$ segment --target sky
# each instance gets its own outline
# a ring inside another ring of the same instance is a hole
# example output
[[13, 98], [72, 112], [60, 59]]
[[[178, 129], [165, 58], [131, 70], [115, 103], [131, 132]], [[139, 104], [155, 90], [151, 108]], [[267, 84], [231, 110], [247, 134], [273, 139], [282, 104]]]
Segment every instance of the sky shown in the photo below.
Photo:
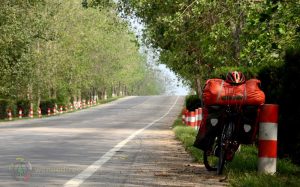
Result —
[[167, 86], [165, 95], [188, 95], [189, 91], [189, 88], [187, 86], [183, 85], [181, 81], [178, 80], [177, 76], [164, 65], [163, 64], [159, 64], [161, 65], [158, 65], [158, 68], [164, 72], [164, 73], [171, 81], [171, 85], [169, 85]]

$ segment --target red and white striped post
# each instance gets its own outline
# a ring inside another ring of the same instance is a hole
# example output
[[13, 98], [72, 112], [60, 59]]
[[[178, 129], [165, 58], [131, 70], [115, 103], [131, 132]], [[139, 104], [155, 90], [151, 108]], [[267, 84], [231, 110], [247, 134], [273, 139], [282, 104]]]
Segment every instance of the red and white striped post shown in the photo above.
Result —
[[196, 124], [196, 116], [194, 111], [191, 111], [190, 114], [190, 126], [194, 128], [195, 128]]
[[57, 110], [56, 112], [56, 107], [54, 107], [53, 110], [53, 115], [57, 115], [56, 114]]
[[47, 110], [47, 115], [50, 116], [51, 114], [51, 109], [49, 107]]
[[200, 127], [202, 120], [203, 116], [202, 118], [202, 108], [199, 108], [197, 109], [198, 111], [197, 115], [198, 113], [196, 124], [196, 129], [197, 131], [201, 128]]
[[63, 113], [63, 109], [61, 105], [59, 109], [60, 114], [62, 114]]
[[19, 118], [21, 119], [23, 115], [22, 109], [19, 109]]
[[207, 108], [203, 107], [205, 108], [201, 108], [201, 117], [200, 128], [198, 132], [199, 136], [203, 138], [206, 134], [207, 128], [206, 129], [206, 124], [208, 116], [208, 112]]
[[273, 174], [276, 172], [277, 152], [277, 141], [278, 119], [278, 112], [279, 106], [275, 104], [266, 104], [264, 105], [263, 105], [260, 112], [259, 123], [259, 136], [258, 155], [259, 159], [258, 160], [258, 172], [261, 173], [269, 174]]
[[198, 130], [198, 126], [197, 126], [199, 119], [199, 109], [195, 109], [195, 127], [194, 125], [195, 130]]
[[185, 123], [188, 127], [190, 123], [190, 112], [187, 110], [186, 109], [185, 116]]
[[8, 117], [8, 120], [12, 120], [12, 112], [10, 108], [7, 113]]
[[41, 118], [42, 117], [41, 108], [39, 106], [38, 111], [38, 117]]
[[29, 113], [29, 117], [32, 118], [33, 118], [33, 110], [34, 109], [30, 108]]
[[68, 106], [64, 106], [65, 111], [67, 114], [68, 110]]
[[186, 116], [185, 113], [186, 115], [186, 110], [185, 107], [182, 111], [182, 123], [185, 124], [185, 120]]

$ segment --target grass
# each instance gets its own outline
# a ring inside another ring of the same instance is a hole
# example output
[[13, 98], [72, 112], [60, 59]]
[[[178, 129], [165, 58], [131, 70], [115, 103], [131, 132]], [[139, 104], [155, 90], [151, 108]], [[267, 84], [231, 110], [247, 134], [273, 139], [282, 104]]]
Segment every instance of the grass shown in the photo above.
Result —
[[112, 97], [114, 98], [109, 98], [105, 100], [99, 100], [99, 104], [103, 104], [111, 102], [121, 98], [123, 97]]
[[203, 160], [203, 156], [202, 151], [194, 147], [193, 146], [194, 141], [197, 134], [197, 132], [192, 128], [187, 126], [182, 123], [181, 119], [177, 119], [174, 123], [173, 128], [176, 138], [180, 140], [184, 145], [186, 149], [187, 150], [193, 155], [196, 161], [202, 162]]
[[[228, 176], [228, 181], [230, 186], [237, 187], [296, 187], [296, 186], [300, 187], [300, 167], [295, 165], [288, 159], [277, 159], [277, 171], [275, 175], [259, 174], [257, 172], [257, 164], [258, 160], [257, 153], [257, 149], [255, 146], [243, 145], [242, 144], [241, 151], [236, 153], [234, 157], [233, 161], [228, 163], [224, 172], [224, 174]], [[182, 142], [188, 152], [190, 152], [197, 162], [203, 163], [203, 155], [202, 151], [192, 146], [193, 145], [197, 132], [192, 128], [182, 124], [181, 119], [178, 118], [173, 125], [173, 129], [175, 133], [176, 138]]]

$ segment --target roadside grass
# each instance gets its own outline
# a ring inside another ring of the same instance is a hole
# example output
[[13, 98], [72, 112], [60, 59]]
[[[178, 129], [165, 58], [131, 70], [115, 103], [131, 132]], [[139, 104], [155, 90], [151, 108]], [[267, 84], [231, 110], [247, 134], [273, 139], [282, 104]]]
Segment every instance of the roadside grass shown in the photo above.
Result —
[[[227, 177], [230, 186], [239, 187], [293, 187], [300, 186], [300, 167], [293, 164], [290, 160], [286, 159], [277, 159], [277, 171], [275, 175], [259, 174], [257, 172], [258, 153], [257, 148], [253, 145], [242, 145], [240, 151], [235, 154], [233, 161], [228, 163], [226, 166], [224, 173]], [[192, 146], [194, 142], [197, 132], [192, 128], [187, 126], [182, 123], [181, 119], [178, 118], [174, 123], [173, 128], [176, 138], [182, 142], [188, 152], [194, 157], [196, 162], [203, 163], [203, 155], [202, 151]]]
[[185, 147], [185, 149], [191, 153], [197, 162], [203, 162], [203, 155], [202, 151], [194, 147], [193, 144], [195, 140], [197, 133], [193, 128], [187, 126], [182, 123], [181, 119], [178, 118], [174, 123], [173, 128], [176, 138], [180, 140], [183, 144]]
[[99, 104], [103, 104], [111, 102], [121, 98], [123, 97], [112, 97], [114, 98], [109, 98], [105, 100], [99, 100], [98, 104], [96, 105], [95, 106], [99, 105]]
[[[115, 97], [113, 98], [109, 98], [105, 100], [99, 100], [99, 102], [95, 105], [81, 109], [75, 110], [68, 110], [66, 113], [65, 110], [63, 114], [58, 113], [55, 115], [51, 114], [50, 116], [46, 115], [42, 115], [41, 119], [42, 118], [44, 118], [49, 117], [62, 115], [67, 113], [71, 113], [82, 110], [93, 107], [104, 104], [117, 100], [123, 97]], [[33, 118], [27, 117], [17, 118], [19, 117], [13, 117], [12, 120], [8, 120], [7, 118], [5, 119], [0, 119], [0, 122], [8, 122], [12, 121], [27, 120], [40, 118], [37, 116], [39, 115], [35, 113], [33, 116]]]

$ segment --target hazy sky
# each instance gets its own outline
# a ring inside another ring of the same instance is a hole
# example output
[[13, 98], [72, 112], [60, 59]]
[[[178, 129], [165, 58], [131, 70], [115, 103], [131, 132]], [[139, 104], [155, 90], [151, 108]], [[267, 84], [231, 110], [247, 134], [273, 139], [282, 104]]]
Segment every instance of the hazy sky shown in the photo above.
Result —
[[182, 84], [180, 80], [179, 82], [178, 79], [174, 73], [167, 68], [166, 67], [165, 65], [159, 65], [159, 69], [166, 73], [165, 74], [169, 76], [172, 81], [172, 84], [167, 87], [166, 90], [166, 94], [169, 95], [188, 95], [189, 89], [189, 88]]

